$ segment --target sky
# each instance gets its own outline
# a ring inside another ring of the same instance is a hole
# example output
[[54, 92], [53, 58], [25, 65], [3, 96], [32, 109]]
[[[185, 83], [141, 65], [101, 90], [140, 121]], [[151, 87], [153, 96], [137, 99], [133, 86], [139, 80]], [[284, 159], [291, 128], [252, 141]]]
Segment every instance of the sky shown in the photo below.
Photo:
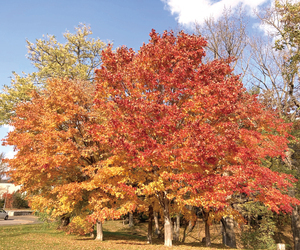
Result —
[[[26, 57], [26, 39], [34, 43], [36, 39], [40, 39], [44, 35], [50, 34], [55, 35], [59, 42], [64, 42], [63, 35], [67, 30], [74, 33], [74, 28], [81, 23], [89, 25], [93, 32], [92, 38], [99, 38], [105, 42], [113, 42], [114, 46], [117, 47], [124, 45], [137, 51], [142, 44], [148, 42], [151, 29], [154, 29], [161, 34], [165, 30], [175, 30], [183, 29], [192, 34], [195, 21], [201, 24], [205, 18], [213, 16], [216, 20], [221, 16], [224, 7], [234, 9], [241, 4], [244, 6], [248, 15], [253, 17], [253, 9], [269, 6], [274, 0], [164, 0], [10, 0], [0, 0], [0, 88], [2, 89], [4, 85], [10, 85], [10, 78], [14, 70], [18, 74], [35, 72], [35, 70], [31, 63]], [[0, 146], [0, 153], [4, 152], [8, 158], [13, 157], [13, 148]], [[7, 125], [0, 128], [0, 138], [4, 138], [10, 129]], [[253, 19], [253, 23], [257, 22]]]

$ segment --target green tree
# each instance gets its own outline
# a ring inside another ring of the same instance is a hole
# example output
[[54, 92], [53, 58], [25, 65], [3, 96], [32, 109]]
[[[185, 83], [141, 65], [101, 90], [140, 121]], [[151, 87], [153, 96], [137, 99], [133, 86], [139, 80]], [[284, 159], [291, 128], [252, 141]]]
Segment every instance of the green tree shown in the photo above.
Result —
[[[289, 149], [284, 160], [280, 159], [271, 159], [267, 164], [269, 168], [279, 172], [292, 173], [298, 180], [300, 176], [300, 170], [299, 161], [300, 157], [299, 150], [300, 146], [299, 141], [300, 136], [299, 131], [300, 122], [299, 117], [300, 100], [299, 102], [300, 56], [300, 30], [299, 26], [300, 16], [300, 3], [287, 0], [281, 1], [276, 1], [274, 7], [264, 12], [260, 17], [263, 23], [269, 27], [274, 31], [271, 35], [270, 41], [275, 38], [275, 45], [274, 43], [267, 47], [256, 44], [256, 46], [252, 46], [254, 53], [257, 64], [263, 76], [259, 84], [263, 90], [264, 96], [263, 101], [270, 106], [276, 109], [281, 117], [287, 121], [293, 123], [293, 129], [292, 134], [296, 140], [290, 140]], [[300, 249], [300, 207], [295, 205], [291, 218], [291, 223], [294, 239], [294, 243], [295, 249]], [[293, 196], [299, 197], [299, 181], [293, 190], [289, 190]]]
[[33, 43], [27, 40], [28, 53], [27, 57], [32, 63], [37, 70], [38, 71], [28, 74], [19, 75], [14, 72], [10, 86], [5, 86], [0, 95], [0, 125], [7, 124], [14, 113], [14, 109], [16, 104], [23, 101], [28, 101], [30, 98], [28, 94], [33, 89], [38, 90], [44, 87], [49, 78], [66, 78], [88, 80], [93, 81], [94, 70], [100, 66], [101, 62], [101, 52], [105, 45], [106, 44], [99, 39], [92, 39], [89, 37], [92, 33], [90, 27], [82, 24], [75, 28], [76, 32], [74, 35], [68, 31], [64, 33], [65, 43], [59, 43], [54, 35], [43, 36], [43, 39], [38, 39]]

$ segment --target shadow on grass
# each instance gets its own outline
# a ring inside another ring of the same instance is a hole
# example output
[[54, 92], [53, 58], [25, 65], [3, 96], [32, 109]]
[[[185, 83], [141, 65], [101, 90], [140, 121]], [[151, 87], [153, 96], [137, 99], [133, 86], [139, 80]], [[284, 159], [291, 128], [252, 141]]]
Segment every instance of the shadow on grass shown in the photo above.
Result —
[[[132, 227], [125, 226], [121, 228], [115, 232], [104, 231], [104, 239], [117, 241], [124, 240], [133, 241], [133, 242], [123, 243], [115, 243], [118, 244], [127, 244], [134, 245], [135, 240], [140, 242], [144, 240], [145, 244], [139, 243], [139, 245], [149, 245], [147, 242], [147, 228], [142, 224], [137, 224]], [[184, 242], [186, 243], [172, 241], [174, 246], [198, 247], [202, 247], [206, 248], [205, 243], [200, 242], [200, 240], [190, 235], [189, 237], [193, 238], [195, 242]], [[156, 238], [153, 234], [153, 241], [152, 245], [163, 246], [164, 244], [164, 239], [162, 238]], [[222, 244], [212, 243], [210, 248], [221, 249], [226, 249], [226, 247]]]
[[146, 245], [150, 245], [146, 243], [137, 243], [133, 242], [135, 243], [131, 242], [123, 241], [121, 242], [117, 242], [114, 244], [118, 245], [122, 244], [123, 245], [131, 245], [135, 246], [140, 245], [141, 246]]
[[[119, 245], [143, 246], [150, 246], [147, 242], [147, 237], [145, 236], [137, 235], [134, 231], [130, 233], [123, 232], [123, 229], [116, 232], [103, 231], [104, 237], [104, 241], [113, 241], [114, 244]], [[198, 242], [187, 243], [177, 242], [173, 241], [173, 246], [186, 247], [201, 247], [206, 248], [205, 244], [198, 241]], [[164, 244], [164, 239], [153, 238], [153, 243], [150, 245], [159, 246], [163, 246]], [[209, 248], [214, 249], [226, 249], [225, 245], [212, 243], [211, 247]], [[83, 241], [94, 240], [96, 239], [86, 236], [88, 237], [84, 237], [75, 239], [77, 241]]]
[[93, 241], [96, 239], [89, 237], [86, 236], [84, 239], [84, 237], [82, 238], [77, 238], [74, 240], [79, 241]]

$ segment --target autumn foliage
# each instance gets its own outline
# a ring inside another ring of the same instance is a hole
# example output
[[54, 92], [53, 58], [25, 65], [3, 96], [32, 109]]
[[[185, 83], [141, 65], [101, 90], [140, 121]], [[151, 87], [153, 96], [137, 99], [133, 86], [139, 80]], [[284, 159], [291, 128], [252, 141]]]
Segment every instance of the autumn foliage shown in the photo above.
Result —
[[16, 129], [6, 138], [6, 144], [15, 146], [17, 154], [9, 163], [12, 170], [11, 175], [15, 182], [23, 185], [23, 189], [32, 195], [33, 206], [51, 210], [56, 215], [70, 214], [78, 216], [83, 214], [92, 222], [118, 218], [123, 214], [136, 209], [144, 211], [150, 206], [163, 215], [165, 222], [165, 245], [172, 245], [170, 214], [179, 213], [189, 216], [186, 205], [201, 207], [210, 217], [206, 220], [218, 219], [227, 214], [238, 214], [230, 205], [238, 194], [244, 194], [276, 211], [292, 212], [291, 205], [299, 202], [286, 194], [293, 178], [287, 175], [273, 172], [261, 164], [265, 157], [283, 156], [287, 146], [290, 126], [276, 116], [275, 112], [265, 109], [255, 97], [248, 94], [237, 76], [233, 75], [228, 61], [219, 60], [203, 63], [205, 40], [201, 37], [180, 32], [176, 37], [172, 32], [164, 32], [161, 36], [152, 30], [149, 43], [143, 45], [137, 53], [125, 47], [118, 48], [115, 52], [110, 45], [102, 54], [102, 67], [96, 71], [95, 83], [57, 79], [49, 81], [46, 89], [41, 93], [33, 92], [31, 101], [18, 104], [16, 115], [11, 124]]
[[[101, 160], [107, 158], [110, 153], [109, 145], [104, 142], [94, 142], [89, 132], [89, 126], [95, 123], [100, 124], [105, 123], [105, 119], [96, 118], [93, 108], [93, 99], [94, 91], [93, 84], [83, 81], [53, 80], [48, 82], [47, 89], [39, 93], [33, 91], [31, 101], [19, 104], [16, 110], [16, 116], [13, 120], [14, 131], [10, 133], [7, 139], [7, 144], [15, 145], [17, 152], [16, 158], [8, 161], [12, 169], [11, 176], [16, 182], [22, 185], [22, 190], [27, 192], [33, 208], [50, 213], [54, 217], [59, 217], [89, 216], [90, 221], [101, 220], [108, 218], [117, 218], [133, 209], [129, 199], [126, 200], [125, 212], [120, 208], [120, 204], [123, 200], [121, 196], [125, 196], [122, 185], [117, 183], [122, 179], [121, 174], [116, 174], [114, 167], [108, 167], [101, 164]], [[118, 207], [118, 212], [113, 208]]]

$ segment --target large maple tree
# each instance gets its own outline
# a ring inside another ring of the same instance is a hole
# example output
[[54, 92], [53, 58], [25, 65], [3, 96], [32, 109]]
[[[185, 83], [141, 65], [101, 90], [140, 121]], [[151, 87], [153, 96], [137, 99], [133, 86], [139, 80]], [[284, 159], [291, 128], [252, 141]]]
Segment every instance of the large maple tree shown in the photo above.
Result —
[[[208, 214], [218, 214], [235, 213], [230, 205], [231, 199], [237, 194], [245, 194], [267, 205], [271, 210], [291, 212], [291, 203], [299, 203], [296, 199], [290, 197], [285, 193], [293, 180], [290, 176], [273, 172], [260, 164], [266, 156], [282, 156], [287, 146], [289, 124], [285, 124], [273, 111], [267, 110], [252, 96], [248, 94], [237, 76], [233, 75], [228, 61], [216, 60], [206, 63], [202, 62], [205, 52], [206, 41], [201, 37], [180, 32], [176, 37], [172, 32], [164, 32], [161, 36], [153, 30], [150, 34], [150, 41], [142, 46], [137, 53], [125, 47], [113, 51], [111, 45], [102, 54], [102, 67], [96, 71], [97, 88], [95, 101], [99, 113], [106, 111], [109, 115], [107, 123], [112, 130], [110, 136], [112, 155], [108, 159], [113, 166], [117, 166], [129, 175], [127, 186], [137, 186], [137, 194], [142, 195], [149, 204], [157, 210], [157, 204], [162, 208], [165, 222], [165, 245], [172, 246], [172, 235], [170, 213], [180, 211], [184, 214], [186, 205], [200, 206]], [[95, 127], [93, 133], [104, 129]], [[206, 221], [208, 231], [209, 221], [208, 217]], [[102, 132], [97, 140], [101, 140]], [[209, 236], [206, 242], [209, 246]]]

